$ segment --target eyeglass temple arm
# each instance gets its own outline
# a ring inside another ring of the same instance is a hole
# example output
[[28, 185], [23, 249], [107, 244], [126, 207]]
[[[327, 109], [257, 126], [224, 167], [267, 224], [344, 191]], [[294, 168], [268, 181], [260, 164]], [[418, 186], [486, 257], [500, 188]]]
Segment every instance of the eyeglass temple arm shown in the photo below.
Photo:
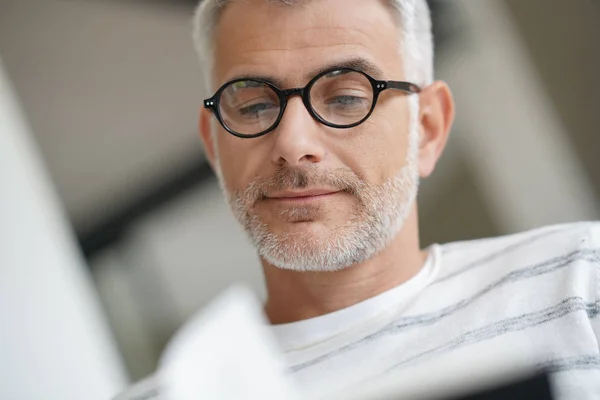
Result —
[[382, 81], [375, 85], [382, 90], [389, 89], [395, 89], [403, 91], [409, 93], [421, 93], [421, 88], [413, 83], [402, 81]]

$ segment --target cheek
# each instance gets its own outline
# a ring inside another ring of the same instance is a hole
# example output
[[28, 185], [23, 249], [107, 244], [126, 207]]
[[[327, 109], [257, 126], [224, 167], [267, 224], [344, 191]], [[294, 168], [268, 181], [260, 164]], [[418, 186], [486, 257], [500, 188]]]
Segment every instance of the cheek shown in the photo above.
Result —
[[245, 139], [237, 138], [224, 132], [220, 132], [218, 149], [221, 172], [226, 185], [229, 191], [243, 191], [248, 185], [253, 178], [257, 176], [262, 164], [265, 160], [265, 156], [261, 150], [261, 146], [257, 146], [258, 139]]
[[361, 125], [353, 129], [338, 150], [344, 164], [350, 168], [362, 179], [373, 184], [380, 184], [388, 178], [395, 175], [401, 167], [405, 165], [408, 145], [408, 122], [402, 123], [402, 116], [396, 115], [375, 115]]

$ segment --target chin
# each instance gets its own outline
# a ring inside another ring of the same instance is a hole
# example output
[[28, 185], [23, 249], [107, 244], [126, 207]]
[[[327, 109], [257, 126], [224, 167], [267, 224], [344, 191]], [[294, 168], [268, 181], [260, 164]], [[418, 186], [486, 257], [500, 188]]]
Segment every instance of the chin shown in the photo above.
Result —
[[335, 230], [322, 220], [300, 220], [298, 221], [277, 221], [276, 223], [266, 225], [269, 232], [273, 235], [279, 238], [291, 238], [302, 239], [306, 241], [319, 240], [328, 240]]

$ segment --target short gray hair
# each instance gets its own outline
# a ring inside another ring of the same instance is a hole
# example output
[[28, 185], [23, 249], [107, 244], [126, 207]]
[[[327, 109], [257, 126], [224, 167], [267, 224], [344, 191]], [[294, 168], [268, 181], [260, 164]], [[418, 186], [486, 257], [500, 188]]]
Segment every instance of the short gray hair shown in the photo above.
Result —
[[[403, 52], [405, 79], [423, 87], [433, 83], [433, 65], [434, 51], [430, 12], [426, 0], [385, 0], [397, 15], [402, 34], [400, 41]], [[214, 49], [214, 40], [213, 34], [223, 8], [229, 3], [236, 0], [202, 0], [196, 10], [194, 18], [193, 38], [204, 78], [203, 94], [207, 97], [212, 96], [212, 80]], [[269, 0], [275, 2], [279, 2], [292, 5], [306, 0]]]

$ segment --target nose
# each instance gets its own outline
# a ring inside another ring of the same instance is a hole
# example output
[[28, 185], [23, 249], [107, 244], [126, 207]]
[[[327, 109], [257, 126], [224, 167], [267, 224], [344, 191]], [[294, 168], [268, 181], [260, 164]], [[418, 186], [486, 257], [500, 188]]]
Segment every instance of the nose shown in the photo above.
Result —
[[313, 119], [304, 105], [300, 97], [294, 96], [288, 102], [282, 120], [274, 133], [275, 141], [272, 153], [272, 162], [280, 166], [285, 164], [294, 167], [321, 162], [326, 153], [323, 141], [323, 126]]

